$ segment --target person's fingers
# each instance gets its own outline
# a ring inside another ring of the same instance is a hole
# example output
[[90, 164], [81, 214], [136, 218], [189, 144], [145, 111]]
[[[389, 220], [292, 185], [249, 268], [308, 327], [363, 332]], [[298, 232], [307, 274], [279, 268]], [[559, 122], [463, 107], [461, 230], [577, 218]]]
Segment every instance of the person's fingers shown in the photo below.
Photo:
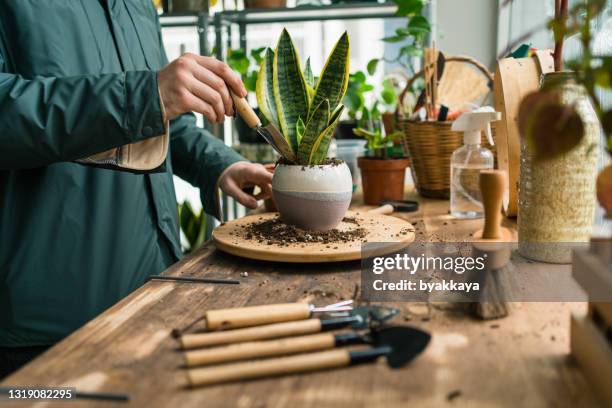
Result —
[[197, 80], [205, 83], [217, 92], [219, 93], [222, 99], [226, 116], [234, 116], [233, 102], [226, 84], [221, 78], [211, 71], [204, 67], [196, 63], [193, 74]]
[[194, 95], [186, 91], [186, 95], [183, 96], [184, 103], [188, 108], [188, 110], [194, 111], [200, 113], [206, 117], [211, 123], [216, 123], [217, 119], [217, 115], [214, 108], [210, 105], [201, 99]]
[[225, 108], [220, 94], [215, 90], [209, 86], [205, 83], [201, 82], [194, 78], [194, 79], [190, 84], [189, 90], [197, 97], [208, 103], [208, 104], [214, 108], [218, 122], [222, 122], [225, 116]]
[[256, 198], [246, 193], [240, 189], [236, 183], [232, 180], [227, 183], [224, 190], [226, 194], [227, 194], [234, 198], [243, 205], [249, 208], [253, 209], [257, 208], [257, 202]]
[[254, 198], [257, 200], [263, 200], [271, 198], [272, 196], [271, 192], [262, 191], [255, 195], [254, 194]]
[[224, 81], [236, 95], [243, 97], [247, 97], [247, 92], [239, 74], [234, 71], [226, 64], [214, 58], [197, 56], [197, 62], [212, 71], [224, 80]]

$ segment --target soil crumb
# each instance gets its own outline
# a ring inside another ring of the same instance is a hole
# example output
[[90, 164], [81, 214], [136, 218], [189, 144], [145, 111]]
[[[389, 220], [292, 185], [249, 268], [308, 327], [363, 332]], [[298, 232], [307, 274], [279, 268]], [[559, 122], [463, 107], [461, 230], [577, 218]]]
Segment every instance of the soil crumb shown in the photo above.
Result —
[[[299, 243], [319, 243], [324, 244], [345, 243], [363, 239], [367, 234], [366, 228], [361, 228], [357, 219], [353, 217], [348, 217], [342, 220], [357, 226], [346, 231], [341, 231], [337, 229], [333, 229], [328, 231], [313, 231], [303, 230], [292, 225], [285, 224], [277, 217], [269, 220], [253, 222], [245, 226], [244, 231], [244, 239], [253, 240], [270, 245], [287, 246]], [[334, 250], [338, 247], [334, 245]]]

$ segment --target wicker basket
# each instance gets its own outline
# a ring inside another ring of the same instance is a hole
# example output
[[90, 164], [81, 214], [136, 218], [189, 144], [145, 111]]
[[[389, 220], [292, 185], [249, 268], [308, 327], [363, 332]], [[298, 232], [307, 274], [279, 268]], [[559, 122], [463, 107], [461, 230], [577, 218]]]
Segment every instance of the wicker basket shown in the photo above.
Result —
[[[402, 116], [403, 108], [402, 103], [406, 94], [416, 79], [424, 73], [420, 71], [408, 81], [406, 87], [399, 97], [397, 113], [397, 126], [403, 133], [401, 141], [405, 154], [410, 157], [411, 161], [410, 167], [416, 187], [420, 195], [431, 198], [449, 198], [450, 192], [450, 159], [453, 152], [463, 145], [463, 133], [451, 131], [452, 122], [438, 122], [434, 121], [418, 122], [406, 119]], [[494, 77], [483, 65], [469, 57], [455, 56], [446, 58], [447, 63], [451, 61], [468, 63], [475, 66], [492, 82]], [[484, 145], [487, 140], [483, 140]]]

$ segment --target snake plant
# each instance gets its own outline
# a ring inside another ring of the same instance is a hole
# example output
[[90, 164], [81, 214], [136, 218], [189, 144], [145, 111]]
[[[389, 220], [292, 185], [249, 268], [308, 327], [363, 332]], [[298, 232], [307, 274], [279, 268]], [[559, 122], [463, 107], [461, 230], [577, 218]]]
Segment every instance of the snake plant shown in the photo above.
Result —
[[349, 59], [350, 47], [348, 33], [343, 34], [328, 57], [322, 72], [318, 78], [314, 76], [308, 59], [303, 69], [300, 63], [299, 57], [288, 31], [284, 28], [275, 50], [267, 49], [259, 70], [256, 87], [257, 100], [261, 112], [267, 121], [279, 129], [295, 156], [295, 164], [304, 165], [319, 164], [325, 160], [333, 133], [344, 107], [341, 103], [347, 88], [349, 76]]

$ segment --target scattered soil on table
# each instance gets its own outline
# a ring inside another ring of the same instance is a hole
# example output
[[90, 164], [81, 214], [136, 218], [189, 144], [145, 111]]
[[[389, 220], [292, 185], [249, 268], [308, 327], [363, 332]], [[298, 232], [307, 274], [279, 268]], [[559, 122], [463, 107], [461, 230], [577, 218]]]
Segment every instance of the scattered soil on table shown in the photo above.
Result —
[[[327, 231], [310, 231], [301, 229], [294, 226], [285, 224], [277, 217], [272, 219], [263, 221], [258, 221], [247, 224], [244, 228], [244, 239], [253, 240], [270, 245], [287, 246], [299, 243], [311, 243], [326, 244], [345, 243], [363, 239], [367, 234], [366, 229], [360, 226], [359, 220], [354, 217], [343, 218], [343, 222], [355, 225], [355, 227], [345, 231], [334, 229]], [[327, 245], [328, 248], [338, 249], [337, 246]]]

